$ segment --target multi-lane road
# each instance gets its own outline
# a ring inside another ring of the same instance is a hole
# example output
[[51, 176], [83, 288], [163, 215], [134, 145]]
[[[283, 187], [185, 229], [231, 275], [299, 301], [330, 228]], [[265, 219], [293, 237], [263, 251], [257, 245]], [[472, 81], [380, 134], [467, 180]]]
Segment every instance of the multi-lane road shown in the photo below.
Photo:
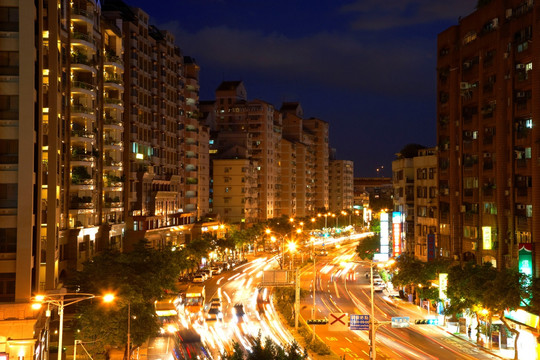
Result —
[[[237, 342], [248, 351], [259, 333], [264, 338], [269, 337], [276, 343], [289, 344], [294, 340], [287, 328], [282, 324], [271, 302], [261, 303], [260, 288], [263, 271], [278, 268], [278, 262], [275, 256], [266, 254], [234, 269], [213, 277], [205, 282], [207, 309], [211, 298], [219, 297], [222, 302], [223, 320], [206, 321], [204, 312], [200, 318], [190, 320], [180, 312], [180, 343], [171, 343], [171, 357], [176, 346], [176, 358], [219, 359], [221, 354], [232, 349], [232, 341]], [[376, 354], [378, 359], [491, 359], [495, 357], [478, 349], [467, 342], [453, 336], [437, 326], [411, 324], [409, 328], [392, 328], [389, 323], [392, 317], [408, 317], [412, 320], [425, 317], [425, 311], [409, 303], [388, 297], [386, 291], [374, 295], [375, 319], [381, 324], [376, 333]], [[369, 269], [369, 265], [359, 262], [353, 254], [357, 240], [329, 249], [328, 256], [317, 256], [316, 307], [316, 318], [329, 318], [331, 313], [361, 314], [369, 315], [371, 310], [371, 296], [369, 280], [364, 275]], [[334, 353], [347, 359], [369, 359], [369, 346], [368, 331], [349, 330], [332, 332], [330, 325], [316, 325], [316, 335], [329, 346]], [[301, 288], [313, 291], [313, 265], [307, 265], [301, 269]], [[302, 299], [300, 315], [305, 319], [310, 319], [313, 306], [312, 295]], [[239, 303], [244, 311], [242, 317], [236, 313]], [[263, 290], [263, 297], [271, 294], [271, 289]], [[317, 354], [310, 354], [312, 358], [317, 358]]]

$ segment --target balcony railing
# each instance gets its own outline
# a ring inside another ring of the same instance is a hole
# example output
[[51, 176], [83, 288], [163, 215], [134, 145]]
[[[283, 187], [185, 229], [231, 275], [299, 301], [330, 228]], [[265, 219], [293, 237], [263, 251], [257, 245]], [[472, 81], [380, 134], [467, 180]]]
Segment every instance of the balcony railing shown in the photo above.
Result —
[[71, 106], [71, 112], [74, 113], [84, 113], [92, 115], [94, 115], [94, 110], [85, 106], [81, 105], [75, 105]]
[[93, 13], [91, 13], [85, 10], [78, 8], [72, 8], [72, 14], [76, 15], [80, 15], [85, 17], [91, 20], [95, 19], [94, 18]]
[[94, 91], [95, 87], [91, 84], [85, 82], [79, 81], [73, 81], [71, 87], [74, 88], [79, 88], [91, 91]]

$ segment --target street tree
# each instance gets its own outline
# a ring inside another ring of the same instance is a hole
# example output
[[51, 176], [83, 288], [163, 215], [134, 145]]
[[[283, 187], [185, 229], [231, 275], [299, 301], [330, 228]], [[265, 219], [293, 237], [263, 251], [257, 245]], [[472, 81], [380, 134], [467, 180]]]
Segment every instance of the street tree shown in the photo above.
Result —
[[359, 239], [358, 246], [357, 244], [356, 251], [357, 255], [363, 260], [373, 260], [374, 254], [379, 251], [380, 240], [378, 235], [374, 235], [363, 238]]
[[514, 334], [514, 359], [518, 360], [518, 348], [517, 344], [520, 333], [509, 325], [504, 315], [505, 310], [515, 310], [522, 306], [524, 298], [528, 297], [529, 278], [524, 274], [519, 272], [519, 270], [514, 268], [505, 268], [497, 271], [494, 278], [487, 284], [484, 292], [482, 301], [484, 308], [489, 310], [490, 315], [496, 314], [508, 330]]
[[134, 347], [139, 346], [160, 329], [155, 314], [154, 301], [162, 298], [166, 293], [175, 291], [175, 285], [181, 266], [179, 254], [168, 246], [162, 249], [155, 249], [150, 247], [148, 242], [142, 241], [135, 245], [132, 251], [122, 253], [116, 250], [108, 250], [98, 254], [84, 264], [82, 271], [77, 272], [69, 284], [81, 292], [99, 295], [104, 293], [111, 292], [115, 293], [115, 302], [106, 307], [98, 300], [78, 303], [76, 318], [78, 331], [77, 333], [82, 341], [95, 341], [103, 350], [107, 346], [120, 346], [127, 344], [128, 318], [128, 309], [131, 314], [131, 339]]

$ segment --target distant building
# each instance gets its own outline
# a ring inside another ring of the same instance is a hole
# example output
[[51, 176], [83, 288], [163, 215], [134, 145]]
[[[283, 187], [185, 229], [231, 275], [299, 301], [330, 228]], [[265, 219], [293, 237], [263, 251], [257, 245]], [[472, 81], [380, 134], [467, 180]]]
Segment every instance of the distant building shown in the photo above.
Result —
[[344, 210], [352, 210], [354, 201], [354, 165], [352, 161], [346, 160], [330, 160], [329, 165], [329, 210], [333, 212], [338, 212]]
[[377, 212], [383, 209], [393, 209], [393, 191], [392, 178], [375, 177], [373, 178], [354, 178], [354, 193], [353, 206], [357, 208], [362, 207], [368, 207]]

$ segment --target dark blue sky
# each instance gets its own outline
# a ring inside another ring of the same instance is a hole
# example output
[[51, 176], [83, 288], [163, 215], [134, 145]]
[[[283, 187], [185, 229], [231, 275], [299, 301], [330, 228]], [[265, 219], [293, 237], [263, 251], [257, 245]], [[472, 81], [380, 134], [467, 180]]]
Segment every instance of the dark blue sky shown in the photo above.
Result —
[[195, 58], [200, 67], [201, 100], [213, 99], [215, 90], [222, 80], [243, 80], [249, 99], [261, 99], [280, 107], [283, 101], [300, 101], [306, 117], [317, 117], [330, 123], [330, 145], [337, 149], [337, 159], [354, 160], [355, 176], [377, 176], [377, 167], [384, 166], [383, 175], [391, 176], [391, 162], [404, 145], [412, 142], [434, 147], [436, 143], [436, 47], [438, 33], [457, 23], [460, 16], [465, 16], [473, 12], [477, 0], [324, 0], [272, 0], [124, 0], [129, 5], [142, 8], [149, 14], [154, 25], [172, 32], [184, 54]]

